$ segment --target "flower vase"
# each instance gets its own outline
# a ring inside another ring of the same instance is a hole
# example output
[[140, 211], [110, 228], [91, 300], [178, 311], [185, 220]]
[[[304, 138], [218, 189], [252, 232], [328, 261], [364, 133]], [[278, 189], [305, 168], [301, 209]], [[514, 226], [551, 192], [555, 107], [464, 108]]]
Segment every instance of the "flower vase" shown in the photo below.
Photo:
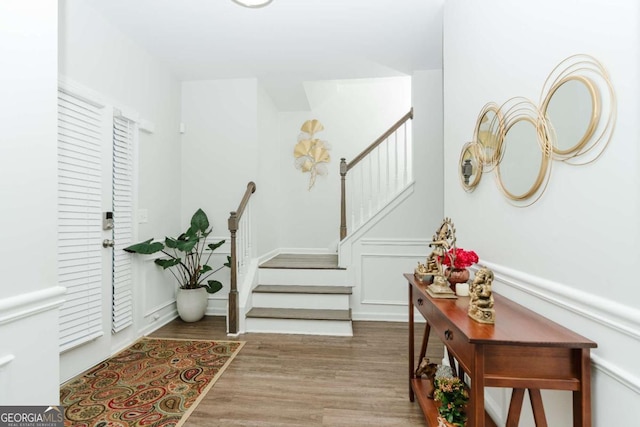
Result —
[[463, 269], [457, 269], [455, 268], [451, 269], [447, 268], [445, 275], [448, 279], [449, 284], [451, 289], [455, 292], [455, 287], [456, 283], [463, 283], [468, 281], [470, 276], [469, 270], [465, 268]]

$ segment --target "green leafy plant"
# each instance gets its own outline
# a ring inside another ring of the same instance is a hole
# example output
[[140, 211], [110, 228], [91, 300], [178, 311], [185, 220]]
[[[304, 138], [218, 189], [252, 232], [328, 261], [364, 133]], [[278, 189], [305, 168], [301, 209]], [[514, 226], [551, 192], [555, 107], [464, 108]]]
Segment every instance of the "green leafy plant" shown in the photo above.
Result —
[[467, 419], [467, 416], [464, 410], [469, 400], [469, 394], [464, 384], [460, 378], [456, 377], [437, 377], [434, 381], [435, 388], [434, 399], [440, 403], [438, 409], [439, 415], [452, 425], [460, 427], [464, 427]]
[[210, 293], [218, 292], [222, 287], [222, 283], [217, 280], [206, 280], [213, 274], [225, 267], [230, 267], [230, 257], [227, 257], [227, 262], [215, 270], [208, 264], [214, 251], [225, 243], [225, 239], [216, 243], [206, 244], [206, 240], [212, 230], [209, 226], [209, 219], [202, 209], [198, 209], [192, 217], [189, 229], [176, 238], [166, 237], [164, 242], [156, 241], [153, 238], [124, 248], [125, 252], [148, 255], [160, 252], [167, 257], [154, 260], [155, 264], [170, 271], [176, 279], [182, 289], [194, 289], [203, 287]]

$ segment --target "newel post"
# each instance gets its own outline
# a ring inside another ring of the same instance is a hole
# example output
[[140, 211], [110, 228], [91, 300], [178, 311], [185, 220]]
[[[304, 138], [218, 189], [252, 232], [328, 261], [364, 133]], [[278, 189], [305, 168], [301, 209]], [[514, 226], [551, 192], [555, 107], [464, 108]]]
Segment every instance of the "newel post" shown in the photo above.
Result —
[[341, 158], [340, 166], [341, 184], [341, 208], [340, 216], [341, 214], [340, 225], [340, 240], [342, 240], [346, 237], [347, 233], [346, 218], [346, 184], [347, 164], [345, 158]]
[[231, 242], [230, 266], [231, 270], [230, 275], [230, 288], [228, 298], [228, 334], [237, 334], [239, 329], [238, 321], [239, 307], [237, 284], [237, 267], [236, 244], [236, 233], [238, 229], [238, 219], [236, 211], [232, 211], [228, 220], [228, 227], [230, 232]]

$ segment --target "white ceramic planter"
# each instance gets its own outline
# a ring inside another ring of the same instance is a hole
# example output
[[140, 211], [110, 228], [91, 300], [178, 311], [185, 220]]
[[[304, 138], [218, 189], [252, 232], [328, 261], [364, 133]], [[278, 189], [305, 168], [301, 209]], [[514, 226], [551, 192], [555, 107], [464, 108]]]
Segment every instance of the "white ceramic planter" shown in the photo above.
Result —
[[208, 294], [205, 288], [187, 289], [178, 288], [176, 296], [177, 307], [178, 313], [181, 319], [186, 322], [194, 322], [203, 318], [208, 304]]

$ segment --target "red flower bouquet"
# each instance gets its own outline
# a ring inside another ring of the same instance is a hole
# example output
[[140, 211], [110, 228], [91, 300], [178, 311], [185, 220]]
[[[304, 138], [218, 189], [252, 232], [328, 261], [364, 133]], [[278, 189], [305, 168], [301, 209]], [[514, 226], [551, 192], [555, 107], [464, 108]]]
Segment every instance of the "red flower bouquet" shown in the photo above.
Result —
[[448, 251], [447, 255], [441, 260], [442, 265], [450, 266], [453, 259], [453, 264], [452, 268], [457, 269], [462, 269], [466, 268], [479, 261], [478, 255], [473, 251], [467, 251], [461, 248], [453, 248]]

